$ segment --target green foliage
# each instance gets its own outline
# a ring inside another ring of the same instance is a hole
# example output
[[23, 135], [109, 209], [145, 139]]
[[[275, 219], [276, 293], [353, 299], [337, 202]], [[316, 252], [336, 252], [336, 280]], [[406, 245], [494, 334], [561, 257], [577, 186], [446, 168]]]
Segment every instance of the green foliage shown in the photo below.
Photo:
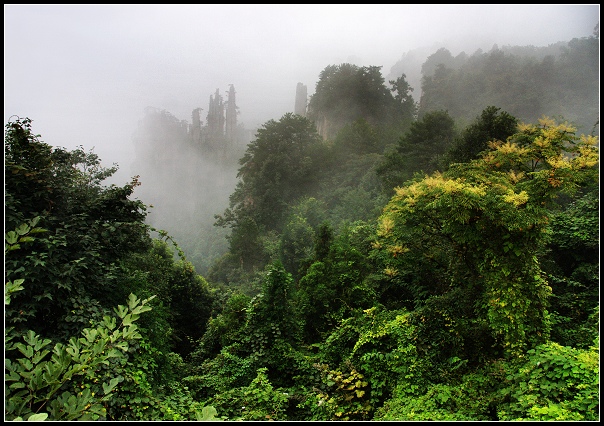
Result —
[[372, 236], [373, 228], [361, 221], [344, 227], [339, 235], [335, 238], [324, 258], [311, 264], [299, 281], [295, 297], [298, 316], [303, 320], [304, 341], [308, 343], [317, 343], [324, 333], [332, 329], [340, 320], [349, 316], [354, 310], [371, 307], [375, 300], [375, 294], [372, 285], [365, 280], [370, 270], [370, 265], [366, 256], [370, 249], [370, 240]]
[[321, 167], [318, 174], [319, 180], [319, 187], [315, 196], [324, 203], [327, 209], [326, 219], [330, 221], [336, 228], [345, 222], [352, 222], [358, 220], [372, 220], [379, 215], [380, 210], [386, 200], [382, 198], [382, 185], [375, 172], [376, 168], [382, 160], [383, 144], [390, 139], [384, 130], [370, 124], [361, 118], [347, 125], [338, 131], [333, 140], [326, 141], [327, 149], [320, 161]]
[[329, 370], [328, 366], [324, 364], [315, 364], [316, 368], [321, 372], [322, 380], [328, 386], [328, 391], [320, 391], [305, 403], [307, 404], [311, 403], [314, 420], [368, 420], [371, 407], [368, 400], [364, 397], [369, 383], [364, 380], [364, 376], [353, 368], [348, 372], [344, 372], [337, 370]]
[[98, 320], [129, 293], [120, 287], [119, 261], [130, 253], [148, 250], [150, 242], [145, 223], [145, 207], [141, 202], [128, 199], [138, 184], [137, 178], [123, 187], [102, 187], [101, 182], [115, 172], [116, 168], [104, 168], [95, 154], [79, 148], [72, 151], [52, 147], [42, 142], [32, 132], [30, 119], [18, 119], [7, 124], [5, 133], [6, 229], [33, 233], [24, 229], [29, 218], [38, 217], [36, 227], [47, 229], [32, 242], [24, 233], [25, 241], [19, 243], [11, 232], [7, 236], [11, 246], [27, 243], [27, 250], [8, 250], [5, 260], [5, 282], [23, 278], [27, 284], [23, 291], [15, 294], [5, 312], [6, 322], [22, 331], [30, 329], [45, 336], [66, 340], [88, 325], [88, 318], [76, 315], [80, 306], [85, 306], [84, 310], [96, 311]]
[[[228, 237], [230, 255], [228, 267], [233, 268], [239, 268], [248, 272], [261, 266], [268, 260], [269, 256], [265, 251], [262, 243], [261, 236], [264, 230], [253, 218], [242, 216], [233, 224], [231, 233]], [[225, 217], [231, 216], [226, 210]]]
[[[429, 377], [439, 377], [444, 383], [453, 380], [470, 369], [484, 364], [490, 360], [501, 356], [501, 350], [491, 332], [488, 322], [483, 318], [477, 318], [475, 314], [475, 305], [480, 295], [466, 288], [455, 288], [445, 294], [431, 297], [411, 312], [408, 320], [416, 327], [415, 341], [419, 355], [429, 363]], [[450, 363], [453, 359], [457, 360], [454, 369]]]
[[593, 230], [599, 228], [599, 197], [593, 189], [576, 198], [552, 216], [550, 239], [547, 252], [543, 257], [544, 270], [548, 272], [553, 292], [552, 305], [552, 319], [554, 323], [552, 330], [552, 339], [562, 345], [583, 348], [589, 347], [598, 331], [590, 319], [591, 314], [599, 305], [599, 235]]
[[350, 124], [361, 118], [373, 126], [384, 127], [391, 126], [410, 119], [411, 108], [407, 108], [404, 86], [400, 81], [394, 91], [399, 89], [398, 98], [393, 97], [391, 91], [385, 84], [384, 79], [381, 74], [381, 67], [376, 66], [360, 67], [347, 63], [337, 65], [328, 65], [320, 74], [315, 90], [309, 101], [308, 114], [309, 118], [316, 123], [320, 133], [326, 139], [332, 139], [344, 125]]
[[30, 235], [48, 231], [36, 226], [40, 219], [39, 216], [32, 219], [26, 223], [22, 223], [19, 227], [14, 230], [8, 231], [5, 235], [5, 254], [13, 250], [19, 249], [23, 243], [33, 242], [34, 238]]
[[221, 350], [243, 339], [245, 335], [244, 329], [246, 321], [247, 309], [252, 297], [239, 293], [234, 293], [228, 299], [221, 312], [214, 317], [209, 318], [206, 330], [202, 337], [198, 342], [197, 348], [191, 355], [192, 362], [201, 364], [205, 359], [212, 358], [220, 353]]
[[245, 155], [240, 161], [242, 166], [237, 175], [243, 179], [245, 195], [238, 188], [232, 198], [239, 205], [243, 203], [252, 209], [253, 216], [261, 224], [269, 227], [278, 225], [283, 211], [279, 206], [288, 201], [297, 198], [312, 186], [312, 150], [319, 142], [319, 138], [310, 121], [298, 115], [286, 114], [278, 122], [271, 120], [258, 130], [256, 139], [249, 144]]
[[109, 401], [108, 414], [113, 421], [157, 421], [210, 420], [222, 420], [214, 417], [217, 413], [213, 407], [205, 406], [196, 400], [185, 383], [173, 381], [161, 387], [155, 387], [151, 388], [150, 383], [146, 380], [145, 373], [137, 370], [130, 370], [130, 377], [126, 377], [120, 388], [120, 393]]
[[256, 359], [251, 358], [246, 347], [242, 348], [240, 342], [221, 349], [220, 353], [212, 358], [204, 360], [192, 369], [192, 374], [184, 377], [183, 381], [189, 388], [197, 400], [204, 400], [214, 395], [222, 393], [230, 389], [246, 386], [252, 381], [259, 364]]
[[411, 394], [418, 395], [432, 383], [433, 378], [431, 361], [420, 345], [426, 344], [421, 341], [417, 326], [413, 324], [411, 315], [405, 311], [384, 310], [373, 307], [344, 320], [338, 326], [319, 346], [320, 350], [317, 356], [322, 361], [315, 364], [315, 368], [321, 373], [321, 385], [314, 385], [315, 391], [307, 394], [301, 405], [307, 407], [313, 420], [334, 420], [339, 419], [364, 420], [371, 419], [375, 411], [389, 399], [395, 389], [399, 386]]
[[39, 135], [32, 134], [30, 118], [23, 118], [6, 124], [5, 131], [5, 225], [7, 229], [13, 229], [25, 222], [25, 218], [39, 215], [50, 207], [49, 200], [52, 191], [45, 183], [53, 177], [51, 152], [53, 147], [39, 141]]
[[471, 125], [464, 129], [460, 136], [456, 138], [453, 144], [440, 162], [440, 165], [445, 168], [451, 163], [460, 162], [467, 162], [478, 157], [479, 153], [488, 149], [488, 143], [494, 140], [505, 141], [510, 136], [517, 132], [517, 119], [499, 108], [493, 106], [489, 106], [482, 111], [480, 115]]
[[405, 383], [410, 391], [426, 385], [429, 381], [427, 372], [430, 361], [422, 349], [422, 342], [418, 335], [417, 326], [412, 323], [409, 314], [404, 311], [383, 311], [375, 307], [364, 311], [364, 315], [357, 318], [358, 336], [350, 353], [349, 361], [363, 371], [370, 386], [367, 398], [371, 405], [372, 410], [382, 405], [398, 384]]
[[[323, 70], [307, 118], [290, 114], [264, 124], [240, 161], [239, 182], [217, 226], [230, 227], [229, 252], [216, 261], [205, 281], [165, 230], [156, 241], [149, 236], [144, 203], [129, 200], [139, 179], [123, 187], [100, 185], [116, 168], [103, 169], [97, 156], [80, 148], [73, 151], [49, 147], [33, 135], [29, 118], [8, 123], [5, 138], [5, 322], [5, 416], [10, 420], [112, 420], [116, 421], [289, 420], [483, 421], [504, 420], [599, 420], [599, 256], [598, 137], [576, 135], [575, 127], [543, 117], [536, 125], [523, 124], [499, 108], [482, 106], [494, 87], [508, 88], [498, 97], [509, 112], [532, 115], [559, 95], [544, 89], [561, 75], [562, 62], [570, 81], [559, 91], [570, 99], [581, 91], [590, 103], [584, 83], [575, 83], [573, 63], [592, 80], [593, 39], [572, 41], [561, 56], [523, 62], [495, 48], [488, 54], [454, 56], [442, 49], [426, 61], [420, 120], [405, 75], [385, 86], [379, 67], [331, 66]], [[172, 117], [167, 117], [171, 131], [154, 135], [161, 140], [185, 141], [184, 128]], [[482, 112], [457, 138], [455, 128]], [[112, 309], [130, 293], [129, 306]], [[510, 78], [519, 71], [535, 81]], [[137, 316], [153, 307], [152, 315]]]
[[262, 243], [261, 236], [272, 230], [281, 231], [284, 225], [288, 204], [302, 198], [311, 192], [316, 186], [316, 162], [321, 156], [320, 138], [311, 122], [303, 116], [287, 113], [278, 121], [270, 120], [258, 131], [256, 139], [249, 144], [246, 152], [240, 161], [241, 167], [238, 173], [240, 179], [234, 192], [230, 198], [230, 205], [221, 216], [216, 215], [217, 221], [215, 225], [232, 228], [231, 235], [228, 237], [235, 267], [240, 267], [250, 272], [253, 268], [262, 268], [268, 260]]
[[573, 192], [583, 182], [590, 179], [597, 161], [596, 138], [584, 137], [575, 144], [574, 129], [564, 124], [556, 125], [552, 120], [542, 119], [540, 126], [521, 125], [520, 131], [505, 143], [496, 143], [478, 159], [466, 164], [457, 164], [444, 174], [438, 173], [396, 189], [396, 194], [385, 209], [378, 227], [375, 258], [383, 262], [383, 280], [403, 287], [416, 303], [430, 295], [444, 294], [458, 286], [477, 293], [476, 319], [486, 320], [508, 354], [520, 352], [546, 340], [550, 326], [547, 309], [547, 300], [551, 290], [545, 281], [536, 254], [545, 248], [549, 218], [545, 206], [553, 203], [557, 195], [564, 191]]
[[346, 125], [339, 130], [332, 142], [332, 146], [335, 156], [341, 160], [353, 155], [360, 155], [374, 153], [380, 153], [383, 148], [380, 143], [379, 136], [375, 128], [368, 123], [365, 119], [360, 118]]
[[379, 215], [382, 207], [387, 200], [382, 195], [382, 185], [375, 172], [381, 160], [381, 156], [375, 153], [348, 157], [347, 161], [342, 161], [342, 157], [335, 157], [334, 163], [324, 175], [318, 195], [325, 203], [329, 210], [328, 219], [335, 227], [340, 227], [345, 223], [359, 220], [372, 221]]
[[256, 376], [248, 386], [231, 389], [215, 396], [205, 402], [209, 404], [217, 410], [225, 420], [242, 420], [246, 421], [275, 420], [288, 420], [285, 414], [288, 402], [288, 394], [281, 388], [274, 388], [267, 376], [267, 368], [258, 368]]
[[100, 380], [104, 377], [119, 376], [121, 380], [119, 392], [106, 404], [107, 418], [111, 420], [141, 420], [161, 418], [165, 412], [164, 401], [172, 395], [164, 395], [169, 391], [175, 394], [170, 378], [178, 368], [178, 355], [166, 356], [151, 346], [144, 337], [135, 344], [130, 346], [127, 358], [123, 359], [106, 366], [96, 376]]
[[395, 390], [392, 398], [388, 400], [377, 410], [373, 420], [387, 421], [496, 421], [495, 408], [500, 401], [496, 391], [504, 378], [502, 374], [503, 370], [500, 362], [487, 364], [475, 373], [470, 373], [448, 383], [436, 383], [420, 390], [410, 391], [403, 385], [399, 385]]
[[407, 80], [406, 74], [404, 73], [395, 80], [390, 80], [389, 82], [393, 88], [389, 89], [394, 93], [394, 99], [397, 101], [399, 109], [399, 113], [402, 119], [411, 121], [416, 118], [418, 106], [415, 102], [411, 93], [414, 89], [410, 85]]
[[215, 421], [224, 420], [224, 416], [220, 417], [216, 417], [218, 413], [214, 407], [204, 405], [200, 402], [195, 400], [187, 387], [177, 382], [172, 382], [167, 390], [166, 395], [159, 395], [157, 404], [159, 412], [154, 412], [152, 416], [148, 416], [147, 419], [152, 420], [179, 421], [207, 421], [211, 420]]
[[440, 168], [442, 158], [453, 143], [456, 136], [455, 124], [453, 119], [446, 110], [428, 112], [419, 120], [412, 123], [409, 131], [400, 139], [395, 151], [387, 153], [383, 161], [376, 171], [383, 181], [385, 189], [389, 192], [394, 187], [402, 185], [404, 181], [409, 179], [417, 172], [429, 174]]
[[599, 246], [598, 235], [592, 231], [599, 226], [598, 198], [593, 190], [574, 200], [552, 216], [552, 231], [547, 253], [543, 257], [544, 268], [548, 273], [553, 291], [552, 304], [552, 340], [565, 346], [571, 346], [584, 349], [588, 348], [599, 333], [597, 324], [599, 300]]
[[[182, 256], [176, 261], [172, 250], [166, 241], [154, 240], [152, 248], [147, 252], [133, 254], [124, 260], [123, 267], [130, 272], [125, 284], [129, 284], [143, 291], [150, 292], [157, 295], [158, 310], [161, 317], [156, 316], [154, 327], [160, 327], [153, 332], [155, 346], [165, 352], [174, 351], [186, 358], [194, 348], [194, 342], [202, 337], [213, 308], [214, 297], [210, 291], [210, 287], [204, 278], [197, 274], [193, 265]], [[142, 282], [138, 282], [134, 279], [133, 274], [137, 274]], [[169, 340], [165, 344], [159, 343], [165, 339]], [[147, 328], [153, 328], [150, 323]]]
[[314, 259], [317, 261], [322, 261], [329, 253], [330, 247], [333, 240], [333, 231], [328, 223], [324, 221], [320, 226], [318, 231], [315, 237], [314, 251]]
[[106, 417], [106, 409], [104, 405], [119, 388], [115, 388], [124, 378], [119, 376], [111, 377], [97, 385], [99, 370], [113, 360], [125, 358], [130, 342], [142, 338], [135, 323], [143, 313], [151, 309], [147, 304], [150, 299], [140, 300], [131, 293], [127, 306], [120, 305], [115, 309], [116, 317], [105, 316], [102, 322], [94, 328], [87, 328], [83, 330], [80, 338], [72, 337], [67, 344], [56, 343], [51, 350], [46, 349], [51, 343], [50, 339], [44, 339], [31, 330], [21, 336], [23, 342], [15, 341], [15, 337], [5, 334], [6, 355], [5, 362], [5, 417], [10, 420], [17, 417], [28, 419], [33, 415], [48, 414], [48, 420], [95, 420]]
[[524, 122], [534, 122], [543, 116], [562, 116], [574, 123], [582, 133], [588, 134], [597, 127], [599, 99], [597, 91], [599, 75], [599, 37], [595, 35], [544, 47], [526, 46], [528, 54], [517, 47], [508, 46], [500, 48], [496, 46], [488, 52], [479, 50], [469, 56], [463, 52], [454, 58], [446, 49], [441, 49], [428, 58], [422, 67], [422, 96], [419, 117], [430, 111], [445, 110], [458, 122], [470, 122], [488, 105], [496, 105]]
[[287, 273], [280, 263], [276, 263], [268, 268], [263, 284], [262, 292], [251, 300], [246, 313], [246, 337], [243, 341], [251, 351], [251, 357], [259, 362], [264, 366], [271, 367], [269, 371], [273, 380], [278, 376], [283, 367], [279, 351], [272, 350], [277, 343], [282, 342], [295, 345], [299, 340], [299, 326], [294, 315], [292, 300], [293, 296], [293, 279], [291, 274]]
[[301, 265], [312, 256], [315, 233], [304, 217], [296, 215], [289, 219], [281, 235], [280, 248], [280, 259], [287, 271], [292, 274], [294, 278], [298, 278], [298, 271]]
[[[551, 245], [555, 245], [559, 249], [565, 250], [563, 255], [570, 256], [569, 263], [576, 263], [579, 258], [594, 259], [599, 243], [599, 235], [592, 231], [597, 228], [599, 224], [599, 198], [597, 192], [593, 191], [585, 194], [568, 205], [564, 210], [559, 212], [552, 217], [552, 224]], [[557, 259], [558, 262], [564, 259]]]
[[520, 420], [543, 421], [559, 420], [574, 421], [599, 421], [599, 358], [598, 341], [588, 350], [581, 350], [550, 343], [539, 346], [527, 352], [527, 357], [518, 361], [507, 377], [502, 393], [507, 402], [498, 407], [499, 420]]
[[192, 361], [201, 365], [192, 368], [193, 374], [187, 378], [192, 390], [201, 398], [233, 388], [249, 385], [257, 368], [268, 368], [270, 381], [280, 386], [292, 386], [292, 378], [300, 367], [300, 361], [295, 349], [300, 339], [299, 325], [295, 316], [292, 303], [293, 281], [291, 274], [287, 273], [281, 264], [277, 263], [268, 267], [264, 276], [261, 293], [252, 298], [241, 295], [233, 296], [221, 314], [211, 321], [208, 330], [201, 340], [197, 351], [193, 353]]
[[[30, 235], [47, 231], [42, 228], [36, 227], [36, 225], [39, 221], [41, 217], [35, 217], [27, 223], [21, 224], [18, 228], [13, 231], [8, 231], [5, 235], [5, 255], [12, 250], [16, 250], [21, 248], [21, 244], [33, 242], [34, 238]], [[21, 278], [6, 282], [5, 289], [5, 306], [10, 304], [12, 294], [24, 289], [22, 285], [25, 280]]]
[[265, 278], [262, 293], [256, 300], [252, 300], [249, 307], [247, 320], [254, 326], [269, 323], [276, 325], [280, 325], [289, 320], [291, 307], [289, 301], [291, 297], [292, 287], [292, 279], [291, 274], [287, 273], [281, 264], [277, 263], [268, 269]]

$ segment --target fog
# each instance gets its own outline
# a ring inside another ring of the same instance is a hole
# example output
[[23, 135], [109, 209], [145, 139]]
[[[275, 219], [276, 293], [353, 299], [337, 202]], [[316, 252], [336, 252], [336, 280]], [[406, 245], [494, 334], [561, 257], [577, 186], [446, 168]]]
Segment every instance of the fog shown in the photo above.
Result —
[[[180, 139], [161, 153], [153, 152], [155, 146], [168, 143], [155, 137], [154, 146], [139, 135], [150, 134], [153, 123], [143, 124], [147, 107], [190, 122], [193, 109], [202, 108], [201, 119], [207, 118], [209, 97], [218, 89], [223, 97], [231, 85], [235, 86], [238, 111], [237, 122], [248, 130], [247, 136], [271, 118], [277, 120], [294, 109], [297, 83], [305, 84], [310, 97], [324, 67], [348, 62], [360, 66], [382, 66], [382, 76], [388, 77], [394, 65], [409, 52], [424, 51], [426, 56], [445, 46], [454, 56], [463, 51], [470, 55], [478, 49], [489, 50], [495, 45], [546, 46], [561, 41], [590, 36], [599, 21], [599, 5], [308, 5], [4, 5], [4, 124], [13, 116], [32, 118], [34, 131], [49, 145], [71, 149], [81, 146], [98, 154], [106, 167], [116, 163], [120, 170], [107, 182], [122, 185], [130, 181], [131, 176], [141, 175], [141, 190], [136, 189], [144, 202], [155, 204], [155, 218], [163, 216], [159, 223], [177, 235], [193, 238], [189, 217], [197, 217], [196, 229], [210, 226], [214, 213], [222, 213], [235, 182], [236, 162], [223, 171], [229, 176], [219, 176], [218, 166], [207, 159], [193, 159], [185, 168], [178, 158], [173, 158], [174, 171], [164, 162], [143, 162], [144, 155], [161, 159], [171, 149], [183, 145]], [[183, 179], [195, 186], [196, 197], [191, 197], [192, 189], [182, 187]], [[209, 242], [220, 249], [224, 250], [224, 243]], [[224, 184], [216, 186], [210, 179], [218, 179]], [[416, 96], [422, 88], [414, 87]]]
[[293, 110], [297, 82], [308, 85], [308, 96], [312, 95], [320, 72], [328, 65], [350, 62], [360, 66], [378, 65], [385, 76], [405, 52], [424, 46], [438, 45], [449, 49], [453, 54], [491, 48], [493, 44], [546, 46], [553, 43], [591, 35], [599, 19], [599, 5], [309, 5], [4, 5], [4, 122], [14, 115], [32, 118], [34, 129], [45, 142], [55, 146], [93, 148], [106, 165], [117, 163], [120, 168], [116, 176], [118, 182], [126, 181], [138, 171], [130, 170], [133, 156], [132, 135], [147, 106], [165, 109], [181, 120], [191, 120], [191, 110], [200, 107], [207, 111], [209, 97], [218, 88], [223, 93], [234, 83], [240, 113], [238, 121], [251, 129]]

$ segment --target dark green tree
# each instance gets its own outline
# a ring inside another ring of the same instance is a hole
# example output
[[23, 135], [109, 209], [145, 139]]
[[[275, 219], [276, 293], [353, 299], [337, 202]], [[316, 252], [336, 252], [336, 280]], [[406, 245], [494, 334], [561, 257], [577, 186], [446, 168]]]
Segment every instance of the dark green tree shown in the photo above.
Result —
[[87, 326], [91, 316], [101, 318], [105, 309], [115, 306], [128, 297], [127, 290], [120, 285], [120, 261], [132, 253], [147, 251], [152, 244], [145, 223], [146, 207], [141, 201], [129, 199], [138, 183], [136, 178], [123, 187], [102, 185], [102, 181], [114, 173], [117, 167], [107, 169], [101, 166], [99, 157], [80, 148], [70, 151], [60, 148], [53, 148], [41, 141], [31, 130], [31, 119], [17, 119], [6, 124], [5, 143], [5, 225], [8, 230], [39, 216], [39, 225], [47, 230], [32, 242], [29, 250], [10, 251], [5, 260], [5, 280], [9, 281], [15, 278], [24, 279], [27, 285], [13, 300], [5, 315], [6, 322], [18, 328], [31, 329], [46, 337], [63, 338], [74, 335]]
[[[189, 380], [199, 396], [203, 397], [237, 387], [246, 386], [253, 380], [259, 368], [268, 368], [271, 382], [283, 386], [292, 386], [299, 359], [297, 350], [300, 340], [300, 330], [292, 302], [294, 289], [292, 277], [278, 261], [267, 266], [262, 275], [262, 288], [259, 294], [251, 298], [237, 294], [231, 298], [222, 313], [211, 320], [207, 332], [200, 341], [200, 345], [191, 358], [200, 363], [191, 370], [196, 374]], [[210, 356], [219, 352], [215, 357]]]
[[321, 261], [326, 258], [329, 253], [330, 247], [334, 237], [333, 230], [327, 222], [325, 222], [320, 225], [319, 231], [315, 237], [315, 246], [314, 260]]
[[456, 136], [455, 124], [453, 118], [445, 111], [434, 111], [424, 115], [421, 119], [412, 123], [410, 130], [400, 139], [396, 150], [385, 154], [385, 158], [376, 171], [383, 181], [386, 191], [391, 192], [395, 186], [400, 186], [417, 172], [430, 173], [438, 169], [442, 157], [451, 146]]
[[160, 240], [153, 240], [153, 246], [148, 252], [134, 254], [124, 262], [124, 266], [134, 275], [144, 273], [145, 277], [140, 284], [131, 279], [125, 282], [132, 284], [142, 294], [150, 293], [156, 295], [166, 322], [166, 328], [157, 331], [164, 334], [168, 341], [168, 347], [162, 349], [177, 353], [186, 359], [195, 346], [195, 342], [203, 336], [214, 306], [215, 298], [206, 280], [201, 276], [197, 274], [192, 264], [184, 257], [175, 259], [174, 253], [166, 241]]
[[[322, 227], [319, 235], [321, 239], [316, 244], [317, 256], [298, 283], [296, 294], [296, 306], [303, 323], [304, 339], [305, 343], [316, 343], [335, 327], [339, 321], [351, 315], [355, 310], [371, 307], [376, 300], [374, 290], [367, 278], [371, 270], [368, 254], [370, 250], [370, 240], [375, 229], [361, 221], [344, 227], [339, 236], [333, 236], [327, 224]], [[331, 241], [329, 247], [325, 246]]]
[[550, 240], [546, 252], [542, 257], [543, 269], [547, 272], [552, 290], [551, 310], [552, 314], [552, 340], [562, 345], [586, 349], [593, 344], [594, 338], [598, 335], [597, 310], [599, 305], [599, 234], [595, 231], [599, 226], [599, 203], [598, 188], [594, 184], [591, 190], [586, 190], [585, 194], [574, 199], [552, 215]]
[[424, 76], [429, 76], [433, 75], [438, 67], [442, 65], [448, 68], [455, 68], [454, 63], [454, 57], [448, 49], [444, 48], [440, 48], [434, 53], [430, 55], [422, 65], [421, 71]]
[[388, 126], [400, 119], [397, 104], [401, 104], [394, 99], [381, 74], [381, 67], [376, 66], [362, 67], [347, 63], [337, 65], [329, 65], [320, 73], [315, 92], [310, 98], [308, 117], [316, 124], [320, 134], [326, 139], [332, 139], [342, 127], [362, 118], [372, 125], [378, 127]]
[[376, 152], [381, 152], [382, 149], [377, 131], [363, 118], [359, 118], [349, 124], [344, 125], [334, 138], [333, 143], [334, 156], [337, 160], [338, 165], [342, 165], [343, 161], [348, 157], [354, 155], [361, 155]]
[[230, 251], [241, 266], [249, 270], [256, 266], [262, 267], [267, 259], [262, 256], [263, 251], [259, 236], [271, 230], [281, 231], [284, 225], [288, 204], [312, 192], [317, 183], [316, 162], [321, 156], [321, 141], [312, 123], [307, 118], [287, 112], [279, 121], [270, 120], [258, 131], [256, 139], [249, 144], [245, 155], [240, 161], [241, 167], [238, 174], [240, 180], [230, 199], [230, 206], [221, 216], [217, 216], [217, 225], [231, 227], [230, 244]]
[[314, 231], [305, 218], [298, 215], [292, 215], [281, 235], [279, 252], [281, 261], [287, 271], [297, 280], [299, 276], [299, 269], [312, 255], [315, 236]]
[[203, 337], [198, 341], [198, 345], [191, 356], [191, 361], [193, 365], [201, 365], [203, 361], [210, 359], [218, 355], [222, 349], [230, 346], [245, 339], [245, 329], [247, 310], [252, 297], [239, 293], [234, 293], [230, 295], [221, 311], [210, 319]]
[[517, 129], [518, 120], [506, 112], [494, 106], [489, 106], [484, 110], [474, 123], [464, 129], [461, 135], [455, 139], [454, 143], [440, 162], [442, 167], [446, 169], [449, 164], [456, 162], [467, 162], [478, 157], [478, 154], [488, 148], [488, 143], [493, 140], [506, 141], [508, 137], [516, 133]]
[[395, 80], [390, 80], [391, 90], [394, 94], [394, 99], [398, 102], [399, 112], [402, 120], [408, 120], [410, 125], [411, 121], [416, 118], [418, 107], [412, 95], [413, 89], [408, 82], [405, 74], [403, 74]]
[[420, 119], [426, 114], [432, 111], [436, 111], [445, 110], [458, 112], [456, 107], [459, 101], [455, 98], [457, 86], [461, 83], [456, 77], [455, 71], [442, 63], [438, 63], [432, 75], [424, 75], [422, 78], [422, 95], [419, 103], [418, 116]]

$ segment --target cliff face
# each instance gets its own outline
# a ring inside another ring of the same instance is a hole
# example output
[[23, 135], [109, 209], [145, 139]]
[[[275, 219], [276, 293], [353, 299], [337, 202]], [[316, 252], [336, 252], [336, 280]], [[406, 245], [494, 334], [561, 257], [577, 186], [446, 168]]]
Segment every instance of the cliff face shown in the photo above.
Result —
[[227, 98], [226, 105], [225, 128], [225, 137], [226, 141], [229, 145], [233, 144], [236, 137], [237, 121], [237, 117], [238, 109], [236, 105], [235, 92], [234, 86], [231, 83]]
[[229, 196], [234, 190], [237, 180], [238, 161], [243, 155], [251, 134], [237, 123], [237, 111], [234, 88], [232, 84], [224, 103], [218, 90], [210, 99], [206, 124], [202, 119], [202, 108], [197, 108], [192, 111], [190, 124], [185, 120], [180, 120], [167, 111], [147, 107], [133, 137], [135, 156], [131, 169], [140, 175], [141, 186], [136, 188], [136, 196], [146, 204], [152, 206], [147, 217], [147, 223], [157, 228], [166, 230], [189, 255], [198, 272], [203, 273], [209, 266], [213, 258], [226, 250], [225, 230], [213, 226], [215, 214], [221, 213], [228, 206]]
[[307, 98], [308, 100], [307, 91], [307, 86], [299, 82], [297, 85], [294, 112], [296, 114], [306, 117], [307, 107]]
[[316, 127], [319, 134], [325, 140], [333, 138], [337, 133], [337, 132], [344, 124], [339, 125], [333, 121], [329, 120], [325, 114], [319, 113], [317, 118], [315, 122]]
[[192, 121], [189, 127], [189, 136], [193, 145], [198, 147], [206, 158], [220, 162], [229, 161], [233, 156], [242, 155], [245, 147], [249, 141], [249, 133], [237, 123], [238, 108], [236, 104], [236, 91], [231, 83], [225, 102], [220, 94], [219, 89], [210, 97], [205, 126], [201, 117], [202, 108], [195, 108], [192, 113]]

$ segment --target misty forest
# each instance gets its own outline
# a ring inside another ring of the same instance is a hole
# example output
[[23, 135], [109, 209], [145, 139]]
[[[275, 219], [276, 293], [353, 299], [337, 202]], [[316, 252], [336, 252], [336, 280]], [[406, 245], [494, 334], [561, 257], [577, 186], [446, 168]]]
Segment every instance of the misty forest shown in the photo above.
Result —
[[292, 111], [250, 130], [238, 121], [236, 83], [210, 94], [184, 121], [163, 109], [147, 108], [133, 127], [132, 180], [122, 185], [105, 183], [118, 169], [108, 166], [85, 144], [74, 150], [50, 146], [36, 132], [35, 117], [13, 117], [5, 125], [5, 420], [300, 420], [437, 420], [442, 421], [599, 420], [599, 27], [591, 35], [543, 47], [507, 46], [453, 56], [445, 47], [434, 51], [420, 63], [412, 52], [403, 56], [386, 76], [381, 66], [329, 64], [319, 73], [312, 96], [303, 82], [292, 88]]

